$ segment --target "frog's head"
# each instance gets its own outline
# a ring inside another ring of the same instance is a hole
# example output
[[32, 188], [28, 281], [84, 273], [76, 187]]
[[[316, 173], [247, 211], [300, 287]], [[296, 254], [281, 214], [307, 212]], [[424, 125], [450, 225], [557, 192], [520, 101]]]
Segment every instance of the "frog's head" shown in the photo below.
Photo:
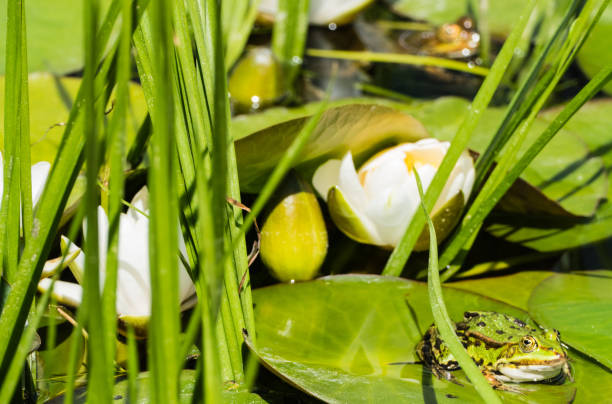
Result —
[[529, 381], [539, 381], [552, 378], [558, 375], [562, 371], [567, 374], [569, 370], [567, 363], [567, 355], [559, 339], [559, 333], [555, 330], [521, 336], [518, 343], [507, 344], [500, 354], [497, 363], [497, 370], [512, 381], [518, 382]]

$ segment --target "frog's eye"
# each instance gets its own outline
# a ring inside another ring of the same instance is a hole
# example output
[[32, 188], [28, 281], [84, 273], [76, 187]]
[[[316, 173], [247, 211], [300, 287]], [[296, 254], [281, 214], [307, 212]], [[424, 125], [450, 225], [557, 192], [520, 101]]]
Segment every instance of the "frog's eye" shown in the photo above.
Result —
[[528, 353], [534, 351], [537, 347], [537, 343], [535, 339], [533, 337], [529, 336], [524, 336], [520, 342], [520, 346], [521, 350], [525, 353]]

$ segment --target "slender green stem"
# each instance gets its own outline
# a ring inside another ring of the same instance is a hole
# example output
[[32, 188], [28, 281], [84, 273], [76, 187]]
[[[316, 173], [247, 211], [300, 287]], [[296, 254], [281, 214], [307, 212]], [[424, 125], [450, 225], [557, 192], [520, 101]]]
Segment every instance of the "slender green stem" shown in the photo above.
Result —
[[149, 255], [152, 296], [152, 306], [149, 345], [153, 382], [150, 387], [153, 401], [171, 404], [178, 402], [179, 353], [177, 344], [179, 329], [178, 262], [177, 258], [178, 246], [177, 232], [178, 226], [178, 204], [175, 180], [176, 143], [174, 137], [175, 122], [174, 117], [175, 106], [172, 85], [174, 78], [173, 30], [171, 24], [174, 13], [171, 3], [160, 0], [153, 0], [149, 9], [151, 13], [152, 59], [152, 70], [155, 81], [155, 112], [152, 116], [153, 132], [151, 139], [149, 180], [150, 194]]
[[283, 67], [284, 84], [287, 89], [291, 89], [299, 71], [302, 62], [308, 28], [309, 0], [279, 0], [272, 37], [272, 50], [274, 54]]
[[127, 333], [128, 357], [128, 403], [138, 403], [138, 391], [137, 380], [139, 372], [139, 365], [137, 345], [134, 329], [132, 326], [128, 326]]
[[416, 170], [413, 170], [417, 184], [420, 197], [422, 210], [427, 222], [429, 231], [430, 239], [428, 273], [428, 283], [429, 299], [435, 324], [443, 340], [485, 403], [502, 403], [499, 398], [482, 374], [480, 370], [462, 345], [455, 332], [454, 324], [448, 314], [444, 301], [439, 275], [437, 244], [435, 229], [424, 200], [422, 183]]
[[[132, 0], [122, 0], [121, 9], [122, 21], [118, 52], [117, 80], [116, 91], [116, 101], [110, 128], [108, 135], [110, 148], [110, 185], [108, 207], [109, 205], [108, 250], [106, 256], [105, 280], [102, 301], [105, 338], [106, 345], [105, 350], [108, 364], [113, 363], [115, 357], [116, 347], [117, 317], [116, 308], [118, 269], [118, 259], [121, 209], [123, 205], [124, 171], [125, 162], [124, 157], [127, 113], [128, 113], [130, 69], [130, 51], [132, 31]], [[114, 370], [112, 366], [107, 366], [107, 374], [109, 385], [113, 383]]]
[[457, 71], [461, 71], [481, 76], [487, 76], [489, 73], [489, 69], [479, 66], [473, 66], [467, 63], [441, 58], [427, 56], [387, 53], [383, 53], [364, 51], [346, 51], [315, 49], [306, 49], [306, 55], [313, 57], [330, 58], [346, 60], [352, 60], [368, 62], [377, 62], [406, 64], [420, 66], [435, 66]]

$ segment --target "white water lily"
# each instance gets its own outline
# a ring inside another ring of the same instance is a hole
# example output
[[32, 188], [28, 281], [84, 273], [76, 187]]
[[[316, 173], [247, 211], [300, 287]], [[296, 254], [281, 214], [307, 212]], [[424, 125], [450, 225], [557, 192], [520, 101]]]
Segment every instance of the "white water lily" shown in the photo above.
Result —
[[[313, 185], [319, 194], [327, 201], [331, 217], [339, 228], [350, 237], [360, 242], [388, 247], [395, 247], [399, 242], [420, 204], [420, 199], [414, 173], [416, 169], [422, 182], [424, 190], [428, 188], [450, 145], [432, 138], [426, 138], [413, 143], [404, 143], [385, 150], [371, 158], [356, 171], [351, 153], [347, 153], [342, 160], [329, 160], [317, 169], [312, 179]], [[439, 242], [447, 235], [458, 220], [460, 211], [472, 189], [475, 174], [473, 160], [466, 150], [460, 157], [431, 213], [435, 223]], [[428, 243], [418, 243], [417, 249], [425, 249]]]
[[[343, 24], [352, 21], [354, 16], [375, 0], [310, 0], [309, 13], [309, 23], [316, 25]], [[278, 13], [278, 0], [261, 0], [258, 7], [259, 12], [272, 18]]]
[[[51, 164], [45, 161], [34, 164], [31, 168], [32, 201], [33, 208], [37, 205], [47, 180]], [[4, 187], [4, 162], [2, 153], [0, 153], [0, 195], [2, 195]], [[0, 205], [1, 203], [1, 196], [0, 198]]]
[[[127, 212], [121, 214], [119, 228], [118, 251], [118, 270], [116, 304], [116, 308], [119, 319], [127, 323], [142, 327], [146, 324], [151, 313], [151, 282], [149, 270], [149, 252], [148, 239], [149, 217], [148, 191], [146, 186], [135, 195]], [[107, 216], [103, 208], [99, 206], [98, 213], [99, 256], [100, 280], [101, 288], [104, 284], [109, 225]], [[82, 287], [76, 283], [61, 281], [56, 282], [52, 293], [59, 302], [77, 307], [82, 301]], [[195, 288], [181, 260], [177, 257], [179, 264], [179, 296], [182, 310], [192, 307], [195, 303]], [[82, 282], [85, 260], [84, 253], [72, 243], [69, 248], [69, 255], [78, 254], [70, 266], [78, 282]], [[38, 290], [43, 291], [49, 288], [51, 284], [51, 279], [41, 279]], [[179, 248], [182, 254], [186, 254], [185, 244], [180, 234], [180, 229], [176, 229], [179, 242]], [[63, 248], [67, 247], [70, 241], [63, 236], [62, 240]]]

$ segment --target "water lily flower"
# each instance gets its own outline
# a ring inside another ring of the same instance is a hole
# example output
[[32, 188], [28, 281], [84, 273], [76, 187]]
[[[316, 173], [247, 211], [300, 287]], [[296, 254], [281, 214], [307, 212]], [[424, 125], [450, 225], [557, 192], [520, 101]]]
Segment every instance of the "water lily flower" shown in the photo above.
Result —
[[[351, 22], [357, 14], [373, 2], [373, 0], [311, 0], [309, 7], [309, 23], [316, 25], [321, 25], [326, 26], [330, 24], [343, 24]], [[278, 0], [261, 0], [258, 6], [258, 10], [265, 17], [264, 20], [273, 19], [278, 13]]]
[[[426, 138], [413, 143], [404, 143], [380, 152], [371, 158], [356, 171], [351, 153], [347, 153], [342, 160], [329, 160], [317, 169], [312, 179], [313, 185], [319, 194], [327, 201], [330, 215], [337, 226], [348, 236], [359, 242], [392, 248], [398, 244], [420, 204], [420, 199], [414, 173], [416, 169], [422, 182], [424, 190], [428, 188], [450, 145], [432, 138]], [[475, 174], [473, 160], [466, 150], [460, 157], [431, 213], [439, 241], [448, 235], [459, 219], [460, 212], [472, 189]], [[424, 233], [415, 248], [423, 251], [428, 245], [428, 233]]]
[[[116, 309], [119, 319], [123, 322], [131, 324], [141, 331], [145, 328], [151, 313], [151, 282], [149, 270], [149, 254], [148, 239], [149, 217], [149, 195], [148, 190], [145, 186], [135, 195], [127, 212], [121, 214], [119, 227], [118, 250], [118, 270], [116, 304]], [[106, 254], [108, 239], [109, 224], [107, 216], [103, 208], [99, 206], [98, 211], [99, 257], [100, 285], [104, 285], [106, 265]], [[79, 284], [63, 281], [57, 281], [52, 292], [58, 301], [73, 306], [78, 306], [82, 301], [82, 288]], [[195, 289], [187, 270], [178, 256], [179, 266], [179, 299], [183, 310], [192, 307], [195, 303]], [[85, 264], [85, 257], [83, 252], [66, 238], [62, 237], [63, 248], [69, 248], [68, 255], [78, 254], [69, 266], [78, 282], [82, 283]], [[51, 286], [51, 280], [47, 278], [41, 280], [39, 284], [39, 290], [44, 291]], [[178, 228], [179, 248], [182, 254], [186, 254], [185, 244]]]
[[[35, 164], [31, 167], [32, 202], [34, 208], [35, 207], [42, 194], [49, 172], [51, 166], [49, 162], [43, 161]], [[0, 153], [0, 195], [2, 195], [4, 187], [4, 163], [2, 153]], [[1, 196], [0, 198], [0, 205], [1, 203]]]

